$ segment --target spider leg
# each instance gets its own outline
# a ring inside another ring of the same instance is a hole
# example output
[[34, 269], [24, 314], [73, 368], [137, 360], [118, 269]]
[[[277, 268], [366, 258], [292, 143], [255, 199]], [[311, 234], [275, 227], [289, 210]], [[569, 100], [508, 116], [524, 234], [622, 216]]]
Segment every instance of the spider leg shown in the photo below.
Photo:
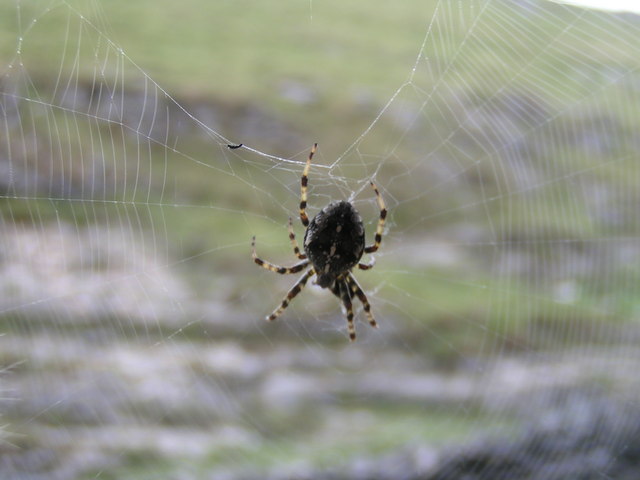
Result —
[[288, 226], [289, 234], [289, 238], [293, 247], [294, 253], [297, 257], [298, 258], [302, 260], [306, 259], [308, 257], [303, 253], [301, 253], [300, 249], [296, 240], [295, 234], [293, 229], [292, 220], [290, 216], [289, 219]]
[[358, 268], [362, 270], [368, 270], [374, 267], [375, 263], [375, 259], [374, 260], [373, 256], [368, 264], [361, 263], [358, 263]]
[[300, 217], [303, 226], [307, 227], [309, 223], [309, 219], [306, 213], [307, 199], [307, 193], [308, 175], [310, 168], [312, 159], [317, 149], [317, 143], [314, 144], [308, 156], [304, 170], [301, 179], [301, 200], [299, 209]]
[[255, 263], [264, 268], [279, 274], [291, 274], [299, 272], [305, 268], [310, 262], [306, 259], [291, 267], [284, 267], [273, 264], [258, 257], [256, 252], [255, 245], [255, 235], [252, 239], [252, 257]]
[[378, 250], [381, 243], [387, 212], [385, 204], [380, 194], [378, 189], [374, 183], [370, 182], [371, 185], [376, 195], [376, 199], [380, 210], [380, 214], [378, 224], [376, 230], [374, 241], [372, 245], [365, 247], [365, 253], [372, 253]]
[[268, 316], [266, 318], [267, 321], [272, 321], [278, 318], [281, 313], [287, 308], [292, 299], [296, 297], [305, 286], [308, 280], [315, 272], [313, 268], [311, 268], [306, 272], [304, 273], [289, 291], [286, 296], [282, 301], [278, 308], [277, 308]]
[[377, 329], [378, 325], [371, 311], [371, 307], [367, 298], [364, 292], [353, 276], [348, 272], [346, 276], [346, 280], [351, 290], [351, 292], [357, 296], [363, 305], [364, 310], [371, 326]]
[[345, 280], [345, 277], [339, 277], [336, 281], [332, 291], [334, 294], [338, 294], [346, 310], [347, 319], [349, 336], [351, 342], [355, 341], [356, 335], [353, 319], [354, 316], [350, 290]]

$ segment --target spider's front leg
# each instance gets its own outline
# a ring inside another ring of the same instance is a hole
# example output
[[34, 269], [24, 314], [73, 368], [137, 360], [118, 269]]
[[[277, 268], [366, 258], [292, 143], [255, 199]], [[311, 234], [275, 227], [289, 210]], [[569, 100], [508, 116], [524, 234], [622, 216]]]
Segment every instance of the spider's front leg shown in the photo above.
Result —
[[351, 293], [346, 281], [345, 282], [345, 277], [341, 276], [335, 282], [332, 288], [332, 293], [341, 299], [346, 311], [349, 337], [351, 342], [355, 341], [356, 337], [356, 333], [353, 319], [354, 315], [353, 311], [353, 307], [351, 299]]
[[346, 281], [350, 288], [352, 293], [356, 295], [359, 299], [363, 306], [364, 310], [369, 322], [372, 327], [377, 328], [378, 326], [376, 321], [371, 311], [371, 307], [366, 295], [358, 283], [352, 275], [349, 272], [346, 277]]
[[310, 268], [294, 285], [289, 291], [286, 296], [282, 301], [279, 307], [274, 310], [265, 320], [271, 321], [275, 320], [288, 306], [291, 301], [300, 293], [305, 286], [308, 280], [315, 272], [313, 268]]

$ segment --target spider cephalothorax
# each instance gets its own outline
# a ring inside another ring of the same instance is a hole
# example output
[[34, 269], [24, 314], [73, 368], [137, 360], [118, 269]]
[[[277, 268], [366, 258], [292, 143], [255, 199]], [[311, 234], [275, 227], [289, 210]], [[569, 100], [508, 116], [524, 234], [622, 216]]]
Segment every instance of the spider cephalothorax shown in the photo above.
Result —
[[289, 220], [289, 237], [296, 256], [302, 261], [291, 267], [282, 267], [263, 260], [258, 257], [255, 250], [255, 236], [252, 241], [252, 256], [256, 264], [280, 274], [296, 273], [311, 266], [294, 285], [280, 305], [267, 319], [271, 321], [276, 319], [302, 289], [310, 277], [315, 274], [317, 278], [316, 283], [323, 288], [329, 288], [342, 302], [346, 310], [350, 341], [355, 340], [355, 328], [353, 324], [353, 314], [352, 299], [355, 295], [360, 300], [372, 327], [378, 327], [370, 309], [370, 305], [365, 294], [350, 271], [357, 266], [364, 271], [373, 267], [373, 262], [366, 264], [358, 263], [363, 254], [376, 252], [380, 246], [387, 210], [376, 186], [371, 181], [380, 211], [379, 219], [373, 244], [365, 247], [365, 235], [364, 226], [359, 214], [352, 204], [346, 201], [332, 202], [318, 213], [310, 222], [306, 214], [308, 174], [313, 156], [317, 148], [315, 143], [306, 161], [301, 180], [300, 220], [307, 229], [304, 238], [304, 254], [300, 251], [293, 230], [291, 218]]

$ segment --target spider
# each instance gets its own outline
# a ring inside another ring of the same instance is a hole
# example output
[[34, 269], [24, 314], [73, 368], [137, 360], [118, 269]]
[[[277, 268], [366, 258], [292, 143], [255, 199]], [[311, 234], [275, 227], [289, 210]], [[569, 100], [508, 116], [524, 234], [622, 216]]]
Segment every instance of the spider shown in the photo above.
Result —
[[293, 274], [301, 271], [310, 266], [289, 291], [281, 303], [265, 320], [272, 321], [277, 319], [290, 303], [301, 291], [312, 276], [316, 275], [316, 284], [323, 288], [328, 288], [342, 303], [345, 308], [350, 341], [354, 341], [356, 337], [352, 300], [355, 295], [362, 304], [370, 325], [377, 328], [368, 299], [352, 274], [352, 269], [356, 267], [363, 270], [370, 270], [374, 264], [373, 259], [369, 264], [359, 263], [363, 253], [375, 253], [381, 244], [387, 210], [375, 183], [369, 182], [375, 193], [380, 212], [373, 245], [365, 246], [365, 230], [360, 215], [349, 201], [335, 201], [326, 206], [310, 221], [306, 212], [308, 175], [313, 157], [317, 150], [317, 142], [309, 153], [301, 179], [301, 197], [299, 212], [301, 222], [306, 229], [304, 237], [304, 254], [300, 249], [296, 240], [291, 217], [288, 223], [289, 238], [296, 256], [301, 261], [290, 267], [284, 267], [273, 264], [258, 257], [255, 246], [255, 235], [252, 240], [252, 258], [257, 265], [279, 274]]

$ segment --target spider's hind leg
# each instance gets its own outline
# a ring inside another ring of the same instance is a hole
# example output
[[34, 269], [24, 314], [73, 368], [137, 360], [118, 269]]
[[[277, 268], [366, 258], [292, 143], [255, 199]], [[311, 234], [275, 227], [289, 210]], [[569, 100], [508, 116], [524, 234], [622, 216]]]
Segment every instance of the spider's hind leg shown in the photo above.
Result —
[[294, 231], [291, 217], [289, 217], [288, 228], [289, 234], [289, 238], [293, 248], [295, 254], [299, 259], [303, 260], [307, 258], [306, 254], [302, 253], [296, 240], [296, 237]]
[[369, 270], [373, 268], [375, 264], [375, 258], [371, 257], [371, 260], [366, 264], [362, 263], [358, 263], [357, 266], [359, 269], [364, 270]]
[[300, 219], [303, 226], [307, 227], [309, 224], [309, 219], [306, 213], [307, 200], [308, 180], [308, 175], [310, 168], [312, 159], [317, 149], [317, 143], [315, 143], [312, 148], [308, 156], [304, 170], [301, 179], [301, 199], [299, 209]]
[[384, 230], [385, 221], [387, 214], [387, 210], [383, 199], [376, 185], [371, 181], [370, 184], [374, 191], [376, 196], [376, 200], [380, 211], [379, 218], [374, 239], [374, 243], [372, 245], [365, 247], [365, 253], [373, 253], [377, 251], [381, 243]]
[[274, 264], [262, 259], [257, 256], [255, 245], [255, 236], [254, 236], [251, 243], [252, 249], [252, 257], [255, 263], [260, 266], [266, 269], [274, 272], [280, 274], [291, 274], [299, 272], [305, 268], [309, 263], [305, 256], [303, 260], [297, 264], [290, 267], [285, 267]]
[[359, 299], [363, 305], [364, 310], [367, 316], [369, 322], [372, 327], [377, 328], [378, 325], [371, 311], [371, 307], [369, 302], [364, 292], [353, 276], [349, 272], [346, 276], [346, 281], [352, 293], [356, 295]]

